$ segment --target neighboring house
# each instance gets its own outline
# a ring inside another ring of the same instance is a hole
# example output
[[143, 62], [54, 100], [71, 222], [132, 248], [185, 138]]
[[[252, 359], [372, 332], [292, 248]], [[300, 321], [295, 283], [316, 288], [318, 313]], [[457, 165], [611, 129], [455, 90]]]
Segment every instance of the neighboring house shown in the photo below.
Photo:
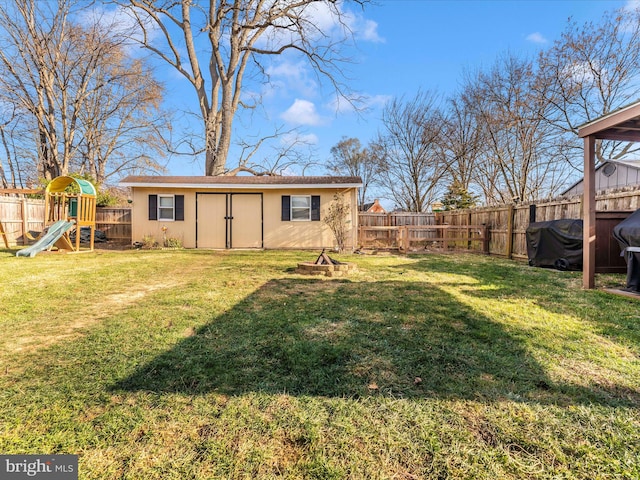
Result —
[[360, 210], [361, 212], [370, 213], [386, 213], [386, 211], [379, 202], [379, 200], [375, 198], [374, 202], [366, 203], [360, 206]]
[[[604, 162], [595, 169], [595, 192], [631, 186], [640, 186], [640, 161], [616, 161], [610, 160]], [[561, 196], [571, 196], [583, 194], [584, 188], [584, 180], [580, 180], [562, 193]]]
[[357, 189], [363, 185], [360, 177], [222, 176], [128, 176], [120, 182], [121, 186], [130, 188], [132, 193], [132, 241], [141, 241], [147, 235], [161, 242], [164, 237], [179, 239], [185, 248], [214, 248], [317, 249], [334, 247], [335, 241], [332, 232], [322, 221], [336, 194], [340, 194], [349, 207], [348, 225], [351, 233], [345, 248], [351, 249], [357, 245]]

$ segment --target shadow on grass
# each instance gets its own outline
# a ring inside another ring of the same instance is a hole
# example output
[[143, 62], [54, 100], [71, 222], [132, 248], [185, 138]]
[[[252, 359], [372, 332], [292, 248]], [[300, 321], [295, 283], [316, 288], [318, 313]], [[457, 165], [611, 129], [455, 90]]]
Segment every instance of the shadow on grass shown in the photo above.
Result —
[[117, 390], [168, 392], [191, 394], [218, 393], [232, 395], [255, 392], [354, 398], [371, 395], [384, 395], [407, 398], [437, 397], [494, 401], [506, 399], [547, 403], [608, 402], [620, 404], [620, 400], [595, 398], [592, 392], [554, 385], [521, 344], [496, 323], [460, 303], [437, 287], [419, 282], [350, 282], [292, 278], [271, 281], [201, 329], [112, 387]]
[[[523, 296], [532, 299], [547, 311], [560, 314], [578, 315], [593, 324], [601, 334], [629, 345], [640, 346], [640, 315], [638, 311], [638, 300], [617, 296], [607, 292], [594, 290], [587, 292], [581, 289], [581, 272], [563, 272], [551, 269], [529, 267], [524, 265], [515, 263], [500, 263], [481, 257], [470, 263], [469, 256], [457, 262], [447, 257], [431, 256], [420, 261], [398, 267], [422, 272], [445, 271], [449, 274], [467, 276], [478, 282], [462, 292], [480, 298], [512, 298], [516, 301]], [[574, 287], [568, 287], [567, 278], [575, 278]], [[492, 287], [489, 289], [477, 288], [479, 284]]]

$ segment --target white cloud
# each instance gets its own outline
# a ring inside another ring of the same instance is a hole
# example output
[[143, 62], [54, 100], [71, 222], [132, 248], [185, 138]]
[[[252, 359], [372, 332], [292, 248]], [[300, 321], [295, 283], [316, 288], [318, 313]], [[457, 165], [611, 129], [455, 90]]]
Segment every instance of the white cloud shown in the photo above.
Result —
[[624, 7], [623, 6], [624, 10], [632, 12], [637, 10], [640, 9], [640, 0], [628, 0]]
[[366, 19], [359, 15], [350, 12], [345, 14], [344, 19], [347, 26], [357, 39], [377, 43], [384, 43], [385, 39], [378, 34], [378, 25], [375, 21]]
[[634, 32], [637, 27], [635, 23], [637, 20], [637, 15], [640, 14], [640, 0], [628, 0], [622, 10], [626, 15], [622, 19], [622, 31], [627, 33]]
[[[366, 19], [361, 14], [350, 11], [344, 10], [344, 2], [313, 2], [294, 8], [293, 13], [301, 18], [300, 24], [304, 26], [304, 33], [305, 41], [326, 43], [328, 39], [331, 44], [349, 40], [351, 36], [361, 40], [375, 42], [383, 42], [384, 40], [378, 33], [378, 24], [374, 21]], [[263, 48], [275, 50], [285, 45], [300, 44], [300, 33], [295, 29], [290, 29], [287, 18], [280, 20], [280, 28], [269, 28], [258, 40], [257, 45]], [[291, 0], [282, 0], [284, 3]]]
[[351, 11], [343, 10], [345, 2], [338, 2], [332, 5], [324, 2], [318, 2], [305, 5], [302, 15], [305, 19], [311, 23], [321, 32], [327, 33], [332, 32], [337, 35], [343, 35], [346, 33], [345, 28], [354, 34], [356, 38], [368, 41], [377, 42], [383, 42], [384, 40], [378, 33], [378, 25], [375, 21], [366, 19], [358, 13]]
[[393, 98], [388, 95], [374, 95], [372, 96], [366, 96], [366, 102], [367, 108], [378, 108], [383, 107]]
[[326, 106], [337, 113], [347, 113], [354, 112], [357, 110], [369, 110], [382, 107], [390, 100], [391, 96], [382, 95], [356, 94], [347, 99], [343, 96], [337, 96]]
[[358, 29], [358, 37], [371, 42], [381, 43], [385, 41], [378, 33], [378, 26], [377, 22], [370, 20], [364, 20], [360, 23], [362, 23], [361, 28]]
[[339, 95], [334, 97], [332, 101], [328, 104], [328, 108], [329, 108], [337, 113], [347, 113], [354, 112], [356, 109], [354, 105], [351, 100], [346, 98], [343, 96]]
[[548, 43], [548, 40], [539, 32], [535, 32], [530, 34], [526, 37], [527, 42], [528, 41], [538, 44], [544, 44]]
[[288, 62], [284, 62], [277, 65], [270, 66], [267, 71], [270, 75], [274, 75], [294, 79], [300, 79], [303, 75], [304, 67], [301, 62], [294, 64]]
[[[97, 26], [104, 32], [115, 38], [117, 37], [119, 41], [123, 41], [123, 45], [127, 47], [129, 54], [135, 54], [137, 50], [140, 53], [139, 46], [143, 39], [143, 33], [136, 19], [133, 15], [131, 11], [119, 6], [115, 8], [107, 8], [103, 5], [98, 4], [94, 8], [82, 10], [77, 18], [78, 22], [85, 27]], [[145, 24], [145, 28], [147, 40], [151, 42], [160, 36], [160, 30], [158, 26], [152, 22], [144, 12], [138, 11], [137, 13], [139, 17]]]
[[575, 84], [587, 84], [594, 81], [596, 74], [600, 77], [601, 81], [606, 82], [608, 79], [609, 75], [606, 69], [601, 67], [597, 62], [593, 63], [585, 62], [575, 62], [564, 67], [562, 71], [564, 78]]
[[271, 78], [274, 84], [285, 88], [290, 92], [297, 92], [301, 96], [312, 96], [318, 92], [318, 86], [315, 80], [308, 75], [309, 71], [307, 65], [302, 61], [295, 63], [285, 61], [269, 66], [266, 71]]
[[306, 100], [296, 99], [292, 105], [281, 115], [281, 118], [287, 122], [294, 125], [317, 126], [323, 124], [324, 121], [317, 111], [314, 103]]
[[302, 145], [316, 145], [319, 143], [319, 139], [316, 135], [311, 133], [303, 134], [298, 132], [295, 132], [284, 135], [281, 140], [281, 144], [287, 146]]

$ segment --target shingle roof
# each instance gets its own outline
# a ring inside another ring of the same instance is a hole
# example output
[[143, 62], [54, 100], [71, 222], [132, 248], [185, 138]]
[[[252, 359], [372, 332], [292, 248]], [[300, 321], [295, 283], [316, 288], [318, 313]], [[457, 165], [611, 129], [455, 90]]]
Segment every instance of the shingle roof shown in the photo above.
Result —
[[248, 188], [266, 187], [270, 188], [287, 187], [296, 187], [303, 188], [340, 186], [347, 187], [360, 187], [362, 183], [361, 177], [315, 176], [128, 176], [119, 182], [122, 187], [150, 187], [157, 186], [195, 188], [210, 188], [225, 187]]

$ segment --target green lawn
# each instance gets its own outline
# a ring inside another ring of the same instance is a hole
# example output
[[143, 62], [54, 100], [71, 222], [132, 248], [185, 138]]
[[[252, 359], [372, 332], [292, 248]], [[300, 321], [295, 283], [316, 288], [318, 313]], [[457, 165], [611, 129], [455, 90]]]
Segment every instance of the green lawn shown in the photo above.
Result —
[[[640, 478], [640, 301], [581, 288], [581, 274], [539, 269], [500, 259], [469, 255], [389, 256], [336, 256], [357, 263], [360, 271], [345, 280], [305, 277], [292, 272], [297, 262], [311, 260], [317, 254], [306, 252], [127, 251], [14, 258], [14, 251], [0, 250], [0, 453], [78, 453], [81, 479], [445, 479]], [[625, 278], [610, 276], [597, 281], [622, 284]]]

